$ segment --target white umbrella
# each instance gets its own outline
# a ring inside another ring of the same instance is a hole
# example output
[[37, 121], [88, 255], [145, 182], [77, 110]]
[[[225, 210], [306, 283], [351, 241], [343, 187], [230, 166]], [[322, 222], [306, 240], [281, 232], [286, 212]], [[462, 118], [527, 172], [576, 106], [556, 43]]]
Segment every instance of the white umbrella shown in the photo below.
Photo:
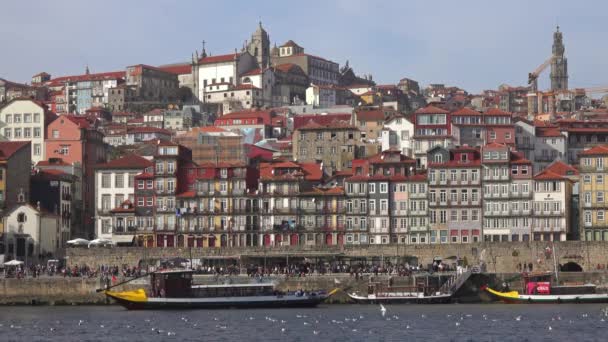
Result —
[[68, 240], [66, 243], [69, 245], [88, 245], [89, 243], [89, 241], [85, 239], [80, 238], [76, 238], [78, 239]]
[[105, 239], [96, 239], [89, 242], [88, 245], [89, 249], [92, 246], [100, 246], [113, 245], [113, 243], [111, 240]]
[[24, 262], [22, 261], [14, 260], [10, 260], [12, 261], [6, 262], [3, 264], [6, 266], [18, 266], [24, 264]]

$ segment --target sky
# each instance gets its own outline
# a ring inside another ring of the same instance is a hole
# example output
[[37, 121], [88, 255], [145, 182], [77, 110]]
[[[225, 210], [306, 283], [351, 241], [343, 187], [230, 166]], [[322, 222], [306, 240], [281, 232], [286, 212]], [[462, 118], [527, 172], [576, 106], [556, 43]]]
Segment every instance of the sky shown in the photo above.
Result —
[[[0, 13], [0, 78], [21, 82], [29, 82], [34, 74], [45, 71], [56, 77], [83, 73], [87, 64], [92, 72], [119, 71], [129, 65], [140, 64], [158, 65], [189, 61], [193, 52], [206, 41], [207, 51], [215, 55], [229, 53], [242, 46], [255, 30], [260, 20], [274, 42], [280, 45], [290, 39], [305, 47], [305, 52], [332, 60], [343, 65], [347, 59], [357, 74], [371, 74], [378, 84], [394, 84], [404, 77], [418, 80], [420, 84], [439, 83], [458, 86], [474, 93], [487, 89], [496, 89], [500, 84], [526, 85], [527, 75], [551, 55], [552, 34], [558, 23], [563, 34], [570, 78], [570, 87], [608, 86], [607, 1], [534, 1], [526, 0], [492, 1], [464, 0], [408, 1], [330, 0], [286, 1], [223, 0], [215, 1], [114, 0], [94, 1], [68, 0], [20, 0], [3, 2]], [[548, 70], [539, 78], [539, 89], [545, 89], [549, 86]]]

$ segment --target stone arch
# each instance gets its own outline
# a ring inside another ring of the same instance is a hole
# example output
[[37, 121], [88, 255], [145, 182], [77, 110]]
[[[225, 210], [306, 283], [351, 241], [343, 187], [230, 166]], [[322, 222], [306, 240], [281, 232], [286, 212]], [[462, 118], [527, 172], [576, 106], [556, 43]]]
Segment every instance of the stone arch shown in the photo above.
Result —
[[560, 266], [560, 271], [563, 272], [582, 272], [583, 270], [582, 265], [581, 267], [578, 263], [570, 261]]

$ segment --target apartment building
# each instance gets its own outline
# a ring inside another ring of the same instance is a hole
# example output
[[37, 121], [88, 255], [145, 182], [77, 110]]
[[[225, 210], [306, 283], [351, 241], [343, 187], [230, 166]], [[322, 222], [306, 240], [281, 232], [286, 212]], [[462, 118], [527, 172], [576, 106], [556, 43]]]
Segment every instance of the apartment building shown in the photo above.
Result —
[[[608, 191], [608, 186], [606, 185], [608, 173], [608, 145], [598, 145], [580, 153], [579, 157], [580, 159], [579, 167], [580, 173], [580, 186], [579, 190], [580, 198], [581, 227], [580, 238], [585, 241], [608, 241], [608, 226], [606, 216], [608, 209], [608, 202], [605, 197]], [[566, 191], [563, 187], [561, 181], [559, 184], [556, 179], [551, 185], [553, 189], [557, 189], [558, 185], [560, 191]]]

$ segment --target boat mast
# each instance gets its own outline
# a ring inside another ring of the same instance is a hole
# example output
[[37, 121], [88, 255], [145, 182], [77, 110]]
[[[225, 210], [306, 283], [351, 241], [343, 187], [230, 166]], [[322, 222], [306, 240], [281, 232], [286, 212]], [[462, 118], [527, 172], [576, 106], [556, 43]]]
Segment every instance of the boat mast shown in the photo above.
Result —
[[554, 242], [552, 243], [553, 247], [553, 253], [554, 271], [556, 279], [557, 285], [559, 285], [559, 280], [557, 263], [556, 254], [556, 248]]

